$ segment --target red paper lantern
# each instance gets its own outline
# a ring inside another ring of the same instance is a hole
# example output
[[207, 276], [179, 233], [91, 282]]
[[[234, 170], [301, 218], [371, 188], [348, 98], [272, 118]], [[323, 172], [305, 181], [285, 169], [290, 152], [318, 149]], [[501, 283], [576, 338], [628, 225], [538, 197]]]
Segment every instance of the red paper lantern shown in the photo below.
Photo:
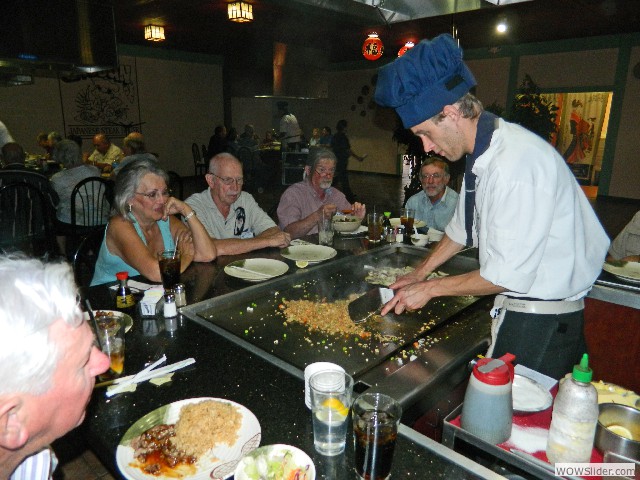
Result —
[[379, 37], [377, 33], [373, 32], [374, 33], [369, 34], [367, 39], [363, 42], [362, 50], [363, 56], [368, 60], [374, 61], [378, 59], [382, 56], [384, 48], [383, 44]]
[[405, 43], [405, 44], [398, 52], [398, 57], [400, 57], [405, 54], [408, 50], [414, 47], [414, 43], [410, 41], [409, 41]]

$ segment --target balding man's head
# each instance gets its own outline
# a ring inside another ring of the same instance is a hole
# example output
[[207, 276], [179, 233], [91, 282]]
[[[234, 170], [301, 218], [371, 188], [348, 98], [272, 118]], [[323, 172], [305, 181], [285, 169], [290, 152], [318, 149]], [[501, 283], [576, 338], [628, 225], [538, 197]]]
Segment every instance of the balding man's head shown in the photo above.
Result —
[[109, 139], [105, 134], [100, 133], [93, 136], [93, 145], [97, 151], [104, 155], [110, 147], [111, 143]]

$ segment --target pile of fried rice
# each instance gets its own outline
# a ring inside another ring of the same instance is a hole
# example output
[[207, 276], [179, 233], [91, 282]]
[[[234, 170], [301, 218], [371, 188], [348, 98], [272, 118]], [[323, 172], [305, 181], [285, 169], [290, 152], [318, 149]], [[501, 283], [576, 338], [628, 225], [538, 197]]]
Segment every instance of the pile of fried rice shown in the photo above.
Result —
[[178, 420], [175, 425], [175, 431], [174, 444], [180, 449], [192, 455], [200, 456], [218, 444], [226, 444], [230, 446], [234, 444], [238, 438], [238, 432], [242, 423], [242, 416], [234, 404], [212, 400], [207, 400], [200, 402], [183, 406]]

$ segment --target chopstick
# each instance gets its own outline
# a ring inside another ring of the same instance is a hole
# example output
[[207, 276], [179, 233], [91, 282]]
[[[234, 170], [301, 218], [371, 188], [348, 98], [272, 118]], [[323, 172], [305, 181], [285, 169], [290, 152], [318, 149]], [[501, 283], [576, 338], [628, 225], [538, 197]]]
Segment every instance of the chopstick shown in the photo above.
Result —
[[[121, 391], [125, 388], [134, 383], [139, 383], [158, 377], [162, 376], [195, 363], [195, 358], [189, 358], [182, 361], [154, 370], [150, 370], [138, 377], [138, 375], [124, 377], [111, 381], [111, 384], [117, 385], [111, 390], [106, 392], [107, 398], [122, 392]], [[103, 386], [102, 384], [98, 384], [95, 388], [99, 386]]]
[[266, 278], [273, 278], [273, 276], [271, 275], [256, 271], [242, 267], [233, 265], [228, 265], [229, 268], [238, 270], [261, 277]]

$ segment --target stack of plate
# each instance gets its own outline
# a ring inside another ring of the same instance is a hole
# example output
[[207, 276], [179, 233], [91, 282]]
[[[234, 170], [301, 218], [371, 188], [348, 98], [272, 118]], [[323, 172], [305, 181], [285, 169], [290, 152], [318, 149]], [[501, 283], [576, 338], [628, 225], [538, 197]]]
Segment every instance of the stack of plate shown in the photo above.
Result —
[[611, 263], [605, 262], [603, 268], [604, 270], [625, 281], [633, 283], [640, 284], [640, 263], [636, 262], [629, 262]]

